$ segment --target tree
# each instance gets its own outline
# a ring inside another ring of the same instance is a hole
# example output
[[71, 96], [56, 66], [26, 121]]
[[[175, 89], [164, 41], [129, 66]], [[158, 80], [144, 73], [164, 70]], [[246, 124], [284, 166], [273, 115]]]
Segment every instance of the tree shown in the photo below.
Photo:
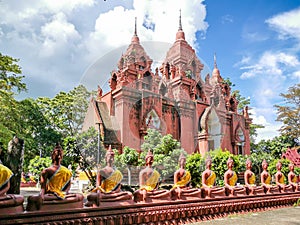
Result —
[[13, 92], [17, 91], [19, 94], [19, 92], [27, 90], [26, 88], [26, 84], [21, 81], [25, 77], [18, 74], [22, 74], [21, 68], [17, 63], [19, 60], [6, 55], [2, 55], [0, 52], [0, 89], [1, 95], [6, 93], [4, 92]]
[[280, 96], [284, 98], [284, 103], [281, 105], [274, 105], [277, 109], [277, 121], [279, 121], [283, 123], [282, 127], [280, 129], [281, 134], [283, 134], [291, 137], [295, 139], [295, 143], [296, 142], [300, 143], [300, 90], [300, 83], [297, 84], [289, 88], [287, 93], [285, 94], [281, 93]]
[[46, 97], [41, 97], [37, 99], [37, 101], [44, 114], [49, 121], [49, 125], [55, 130], [63, 135], [63, 137], [70, 136], [75, 136], [80, 132], [88, 105], [88, 99], [91, 94], [83, 85], [80, 85], [69, 92], [70, 93], [62, 92], [58, 93], [53, 99]]
[[283, 135], [275, 137], [274, 138], [266, 141], [267, 140], [261, 140], [259, 143], [255, 144], [252, 145], [252, 150], [251, 148], [252, 153], [262, 154], [265, 153], [272, 154], [270, 155], [274, 158], [272, 159], [277, 159], [281, 158], [283, 152], [285, 152], [287, 148], [295, 145], [294, 139], [290, 137]]
[[[89, 130], [78, 134], [75, 136], [68, 136], [63, 140], [63, 144], [65, 151], [65, 156], [63, 160], [63, 164], [67, 165], [71, 164], [73, 168], [75, 164], [79, 165], [80, 169], [84, 172], [90, 181], [91, 185], [95, 187], [96, 183], [96, 175], [94, 171], [97, 170], [97, 166], [98, 143], [97, 132], [95, 128], [91, 127]], [[105, 151], [104, 146], [100, 142], [100, 155], [101, 165], [104, 165]]]
[[20, 127], [18, 127], [20, 121], [19, 117], [21, 114], [18, 109], [18, 101], [15, 100], [15, 95], [22, 91], [26, 91], [26, 84], [21, 80], [25, 77], [19, 74], [22, 74], [21, 67], [17, 63], [19, 60], [6, 55], [2, 55], [0, 52], [0, 109], [1, 107], [0, 114], [0, 142], [3, 143], [3, 149], [6, 149], [7, 146], [4, 144], [7, 144], [14, 134], [19, 132]]

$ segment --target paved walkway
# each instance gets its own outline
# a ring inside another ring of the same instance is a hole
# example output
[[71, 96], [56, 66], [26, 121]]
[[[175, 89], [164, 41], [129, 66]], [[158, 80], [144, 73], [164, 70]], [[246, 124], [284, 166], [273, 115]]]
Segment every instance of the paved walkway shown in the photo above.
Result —
[[283, 208], [277, 209], [261, 212], [242, 214], [231, 215], [227, 217], [213, 220], [209, 221], [202, 221], [204, 222], [189, 224], [192, 225], [247, 225], [300, 225], [300, 207], [286, 207], [288, 208]]

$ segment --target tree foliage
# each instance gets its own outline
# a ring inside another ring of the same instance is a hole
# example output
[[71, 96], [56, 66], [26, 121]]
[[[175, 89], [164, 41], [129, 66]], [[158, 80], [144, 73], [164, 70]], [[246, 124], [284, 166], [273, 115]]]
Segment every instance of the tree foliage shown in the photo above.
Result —
[[91, 93], [82, 85], [80, 85], [69, 92], [70, 93], [62, 92], [58, 93], [54, 98], [42, 97], [38, 98], [37, 101], [39, 106], [43, 112], [43, 113], [49, 122], [50, 127], [63, 135], [63, 137], [69, 136], [73, 136], [79, 133], [81, 129], [86, 111], [88, 106], [88, 99]]
[[188, 156], [187, 159], [186, 164], [186, 168], [191, 174], [192, 180], [191, 178], [191, 183], [193, 187], [201, 187], [201, 179], [202, 173], [205, 169], [205, 162], [203, 157], [199, 153], [195, 153], [193, 154]]
[[279, 95], [284, 98], [284, 102], [280, 105], [274, 105], [277, 109], [277, 121], [279, 121], [283, 123], [282, 127], [280, 129], [281, 134], [283, 134], [289, 136], [293, 138], [299, 143], [300, 143], [300, 138], [299, 140], [300, 134], [300, 83], [297, 84], [289, 88], [287, 93], [286, 94], [282, 93]]
[[261, 153], [266, 153], [271, 154], [271, 155], [274, 159], [278, 159], [281, 158], [282, 154], [282, 153], [286, 151], [288, 147], [294, 146], [297, 143], [295, 143], [293, 138], [289, 137], [290, 136], [280, 135], [282, 136], [277, 136], [272, 139], [268, 140], [262, 140], [258, 143], [256, 144], [252, 144], [252, 150], [251, 148], [252, 153], [263, 154]]
[[27, 90], [26, 88], [26, 84], [22, 81], [24, 77], [25, 76], [19, 75], [22, 74], [21, 68], [17, 63], [19, 60], [6, 55], [2, 55], [0, 52], [0, 91], [1, 95], [9, 93], [19, 92]]
[[122, 155], [121, 153], [120, 155], [118, 151], [115, 151], [115, 164], [117, 168], [121, 168], [123, 169], [129, 166], [137, 166], [138, 162], [139, 155], [137, 151], [134, 149], [127, 146], [126, 145], [123, 149]]
[[49, 157], [44, 157], [36, 156], [30, 160], [29, 164], [28, 169], [32, 174], [37, 182], [38, 179], [39, 180], [42, 170], [50, 166], [52, 162], [51, 158]]

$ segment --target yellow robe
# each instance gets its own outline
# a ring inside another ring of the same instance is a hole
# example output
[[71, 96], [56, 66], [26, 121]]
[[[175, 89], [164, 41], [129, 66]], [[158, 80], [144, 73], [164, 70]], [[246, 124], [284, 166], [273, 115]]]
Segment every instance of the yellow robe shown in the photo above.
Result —
[[0, 165], [0, 188], [1, 188], [8, 183], [10, 179], [13, 175], [12, 171], [8, 168], [5, 166], [1, 164]]
[[270, 174], [268, 174], [268, 176], [265, 181], [265, 184], [270, 185], [271, 183], [271, 179], [272, 179]]
[[72, 176], [72, 174], [70, 170], [63, 166], [60, 166], [58, 169], [48, 181], [46, 185], [46, 193], [53, 193], [59, 198], [64, 199], [65, 197], [65, 193], [64, 195], [63, 190], [68, 183], [69, 183]]
[[123, 177], [122, 173], [118, 170], [114, 170], [111, 174], [111, 175], [101, 182], [100, 186], [99, 186], [92, 191], [95, 192], [98, 190], [99, 190], [103, 193], [109, 193], [115, 190], [121, 182], [123, 178]]
[[185, 173], [183, 177], [181, 177], [181, 179], [174, 184], [171, 190], [176, 188], [179, 187], [183, 187], [187, 186], [187, 185], [191, 180], [191, 175], [189, 171], [185, 171]]
[[228, 182], [230, 186], [235, 186], [238, 178], [236, 173], [234, 172], [236, 171], [233, 171], [233, 175], [229, 178]]
[[294, 183], [297, 183], [297, 176], [294, 176], [291, 181]]
[[147, 180], [145, 184], [140, 187], [140, 191], [141, 190], [151, 191], [155, 189], [158, 183], [160, 176], [160, 174], [155, 170], [154, 169], [151, 175]]
[[256, 178], [254, 173], [253, 172], [249, 179], [249, 184], [251, 185], [255, 185]]
[[280, 179], [279, 178], [279, 183], [282, 184], [284, 184], [285, 178], [284, 174], [283, 173]]
[[214, 171], [211, 171], [210, 175], [209, 176], [206, 181], [206, 185], [210, 187], [212, 187], [214, 184], [216, 179], [216, 175]]

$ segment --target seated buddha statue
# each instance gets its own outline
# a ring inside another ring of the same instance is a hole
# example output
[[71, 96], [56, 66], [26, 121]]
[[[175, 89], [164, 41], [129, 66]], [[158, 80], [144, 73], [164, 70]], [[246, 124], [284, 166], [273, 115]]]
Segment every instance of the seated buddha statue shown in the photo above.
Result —
[[233, 159], [229, 158], [227, 162], [227, 164], [228, 170], [225, 172], [224, 177], [224, 183], [226, 191], [228, 196], [232, 197], [233, 196], [242, 196], [246, 195], [246, 189], [242, 186], [238, 186], [236, 185], [238, 178], [236, 172], [232, 170], [234, 163]]
[[186, 160], [186, 158], [182, 153], [179, 158], [179, 163], [180, 167], [174, 174], [174, 184], [171, 190], [172, 199], [176, 200], [181, 199], [197, 198], [201, 198], [201, 189], [193, 188], [190, 187], [191, 177], [191, 175], [189, 171], [185, 170]]
[[261, 184], [264, 188], [265, 193], [268, 194], [280, 193], [279, 191], [279, 187], [275, 186], [271, 184], [272, 178], [269, 172], [268, 171], [268, 164], [266, 160], [263, 160], [262, 165], [263, 172], [261, 174]]
[[212, 163], [212, 159], [209, 157], [208, 157], [205, 162], [206, 168], [204, 172], [202, 174], [202, 188], [204, 191], [204, 196], [202, 197], [209, 198], [215, 198], [222, 197], [226, 196], [224, 187], [220, 187], [214, 186], [215, 184], [216, 176], [215, 172], [211, 170]]
[[279, 160], [276, 165], [277, 171], [275, 175], [275, 181], [277, 186], [278, 186], [281, 193], [288, 192], [293, 192], [293, 186], [290, 184], [285, 184], [285, 177], [283, 173], [281, 172], [282, 164]]
[[20, 213], [24, 211], [23, 203], [24, 201], [24, 197], [20, 195], [11, 194], [7, 194], [8, 189], [9, 191], [10, 185], [10, 179], [13, 175], [12, 171], [7, 167], [3, 165], [0, 162], [0, 215], [6, 213]]
[[28, 211], [33, 211], [38, 210], [43, 211], [60, 210], [76, 208], [83, 208], [83, 195], [79, 194], [73, 194], [69, 193], [71, 185], [71, 180], [72, 174], [70, 170], [60, 164], [63, 158], [63, 151], [60, 145], [58, 143], [52, 152], [51, 157], [52, 161], [52, 165], [42, 171], [40, 179], [41, 189], [40, 194], [35, 196], [28, 196], [28, 203], [26, 209]]
[[105, 158], [106, 162], [106, 166], [98, 172], [97, 177], [97, 186], [92, 192], [92, 193], [87, 196], [87, 202], [84, 206], [91, 207], [96, 207], [106, 203], [112, 204], [113, 203], [119, 204], [120, 203], [133, 203], [133, 197], [131, 192], [125, 192], [121, 191], [121, 183], [123, 176], [121, 172], [117, 169], [113, 168], [114, 158], [114, 153], [110, 145], [108, 150], [107, 150]]
[[249, 159], [247, 159], [246, 162], [246, 170], [244, 174], [244, 179], [245, 183], [246, 191], [248, 195], [256, 195], [265, 194], [264, 192], [264, 188], [261, 186], [257, 186], [255, 182], [256, 180], [255, 174], [251, 171], [252, 167], [252, 161]]
[[159, 182], [160, 175], [158, 171], [152, 168], [153, 160], [154, 162], [154, 157], [151, 151], [148, 151], [148, 152], [145, 159], [146, 163], [146, 168], [140, 171], [139, 176], [139, 184], [140, 188], [134, 192], [134, 201], [137, 202], [152, 202], [166, 200], [171, 200], [171, 192], [167, 190], [158, 190]]
[[293, 186], [293, 191], [300, 191], [300, 186], [298, 182], [298, 178], [295, 173], [294, 170], [294, 165], [295, 164], [291, 163], [289, 165], [289, 170], [290, 170], [288, 174], [288, 183]]

